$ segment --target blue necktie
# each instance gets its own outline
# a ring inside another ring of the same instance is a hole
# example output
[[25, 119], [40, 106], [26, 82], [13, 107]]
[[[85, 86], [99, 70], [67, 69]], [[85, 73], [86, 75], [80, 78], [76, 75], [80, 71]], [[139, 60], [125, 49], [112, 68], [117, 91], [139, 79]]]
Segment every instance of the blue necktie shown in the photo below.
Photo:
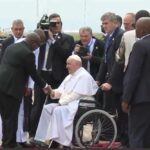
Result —
[[105, 51], [104, 58], [104, 62], [107, 63], [107, 51], [111, 41], [111, 39], [110, 35], [107, 35], [105, 42]]

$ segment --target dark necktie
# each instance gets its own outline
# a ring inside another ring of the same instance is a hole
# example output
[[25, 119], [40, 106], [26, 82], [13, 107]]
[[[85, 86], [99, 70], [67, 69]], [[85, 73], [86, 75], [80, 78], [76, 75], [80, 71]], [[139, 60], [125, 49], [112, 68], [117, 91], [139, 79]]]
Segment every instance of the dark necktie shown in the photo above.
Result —
[[111, 39], [110, 35], [107, 35], [105, 43], [105, 51], [104, 58], [104, 62], [107, 63], [107, 55], [109, 44], [110, 46]]

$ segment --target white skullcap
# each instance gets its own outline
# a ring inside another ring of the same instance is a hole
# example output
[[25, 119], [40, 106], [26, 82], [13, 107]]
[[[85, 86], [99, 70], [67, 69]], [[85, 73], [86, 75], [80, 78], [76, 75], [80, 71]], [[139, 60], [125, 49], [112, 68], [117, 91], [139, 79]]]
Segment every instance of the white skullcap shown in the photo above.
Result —
[[69, 56], [68, 59], [72, 59], [77, 61], [82, 62], [81, 58], [77, 55], [74, 54], [74, 55]]

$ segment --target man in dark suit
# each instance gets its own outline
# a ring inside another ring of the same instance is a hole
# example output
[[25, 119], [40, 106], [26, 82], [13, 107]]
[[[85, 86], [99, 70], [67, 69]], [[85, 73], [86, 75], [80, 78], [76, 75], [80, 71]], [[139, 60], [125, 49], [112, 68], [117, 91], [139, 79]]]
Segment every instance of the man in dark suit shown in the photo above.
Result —
[[[110, 80], [113, 69], [113, 65], [115, 61], [115, 53], [119, 46], [123, 32], [118, 25], [116, 15], [113, 13], [109, 12], [107, 13], [106, 13], [101, 17], [103, 29], [104, 29], [106, 34], [105, 43], [105, 49], [102, 63], [101, 64], [96, 79], [98, 83], [101, 87], [104, 92], [104, 95], [103, 108], [107, 111], [113, 114], [116, 112], [120, 98], [121, 95], [119, 90], [115, 88], [111, 90], [107, 90], [109, 89], [106, 87], [110, 85], [108, 84]], [[117, 87], [116, 85], [115, 87]]]
[[[27, 93], [25, 97], [25, 94], [22, 101], [21, 107], [19, 111], [18, 117], [19, 117], [17, 134], [17, 143], [18, 141], [21, 145], [26, 147], [27, 145], [26, 141], [27, 139], [27, 132], [25, 131], [28, 131], [29, 124], [28, 117], [29, 119], [28, 115], [29, 117], [28, 113], [30, 112], [26, 110], [30, 110], [28, 109], [31, 108], [32, 98], [31, 100], [32, 94], [31, 90], [29, 87], [28, 90], [29, 92], [30, 90], [30, 94], [28, 91], [28, 96]], [[22, 20], [18, 19], [17, 19], [12, 22], [11, 32], [12, 30], [12, 35], [4, 40], [2, 44], [2, 50], [0, 56], [0, 61], [1, 63], [1, 59], [2, 59], [6, 49], [9, 45], [16, 43], [21, 40], [23, 40], [24, 25]], [[22, 124], [22, 119], [21, 119], [23, 115], [21, 114], [24, 113], [24, 117], [23, 122]], [[22, 125], [23, 123], [25, 125]], [[21, 127], [22, 126], [22, 129]]]
[[139, 40], [134, 44], [132, 52], [131, 52], [128, 65], [124, 79], [123, 99], [122, 106], [123, 111], [129, 113], [129, 143], [131, 148], [150, 148], [150, 142], [149, 144], [150, 134], [150, 91], [149, 93], [150, 85], [150, 49], [149, 45], [150, 41], [150, 17], [141, 17], [136, 23], [136, 34], [137, 38], [142, 38]]
[[4, 54], [6, 48], [10, 45], [14, 43], [19, 39], [23, 37], [24, 27], [23, 21], [19, 19], [15, 20], [14, 20], [12, 24], [11, 30], [13, 35], [12, 35], [2, 42], [2, 47], [0, 55], [0, 63], [1, 61], [1, 60]]
[[96, 75], [98, 71], [100, 64], [101, 63], [104, 50], [104, 43], [93, 36], [92, 29], [89, 27], [83, 27], [79, 29], [79, 32], [80, 40], [75, 42], [74, 53], [80, 56], [82, 60], [82, 66], [92, 75], [95, 80], [96, 76]]
[[[117, 89], [121, 91], [123, 90], [123, 81], [124, 73], [126, 69], [128, 63], [128, 59], [134, 43], [139, 39], [137, 39], [135, 34], [135, 30], [130, 30], [132, 31], [128, 31], [123, 34], [121, 42], [119, 47], [116, 53], [116, 59], [114, 64], [113, 69], [111, 76], [111, 81], [110, 79], [109, 84], [111, 84], [112, 88], [113, 89], [117, 87], [118, 87]], [[121, 137], [119, 137], [122, 144], [122, 145], [127, 146], [129, 146], [128, 135], [128, 114], [122, 112], [121, 105], [121, 100], [120, 102], [120, 108], [118, 112], [118, 119], [116, 119], [120, 122], [119, 125], [118, 129], [120, 136]], [[144, 10], [140, 10], [136, 13], [135, 18], [135, 24], [138, 19], [142, 17], [150, 17], [150, 15], [148, 11]], [[115, 86], [115, 87], [112, 86], [116, 85]]]
[[2, 147], [7, 148], [11, 148], [16, 146], [16, 135], [18, 119], [18, 114], [21, 100], [24, 94], [26, 85], [29, 75], [30, 75], [35, 82], [44, 90], [45, 94], [49, 94], [49, 86], [46, 86], [46, 85], [45, 81], [41, 79], [39, 75], [37, 74], [35, 64], [35, 57], [32, 51], [39, 47], [41, 43], [41, 40], [39, 35], [35, 33], [30, 33], [32, 34], [27, 35], [26, 39], [23, 42], [11, 45], [7, 48], [1, 62], [0, 67], [0, 111], [2, 119], [3, 124], [2, 125], [3, 136], [2, 143]]
[[[50, 25], [48, 29], [44, 29], [47, 36], [47, 40], [46, 44], [41, 47], [40, 46], [40, 50], [38, 60], [38, 70], [40, 74], [45, 80], [46, 82], [52, 86], [52, 88], [57, 88], [61, 83], [67, 74], [66, 63], [66, 61], [69, 55], [71, 55], [74, 43], [74, 40], [72, 36], [62, 33], [62, 23], [60, 15], [54, 13], [49, 16], [49, 21]], [[41, 113], [46, 97], [42, 90], [35, 84], [35, 96], [33, 105], [31, 113], [31, 125], [30, 136], [34, 138]], [[42, 21], [40, 27], [42, 28], [43, 26]]]

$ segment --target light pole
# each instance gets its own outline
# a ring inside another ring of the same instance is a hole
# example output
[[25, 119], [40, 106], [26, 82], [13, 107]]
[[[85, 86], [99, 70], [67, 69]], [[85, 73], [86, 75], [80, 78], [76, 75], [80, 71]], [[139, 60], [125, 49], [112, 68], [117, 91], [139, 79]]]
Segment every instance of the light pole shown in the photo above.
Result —
[[84, 26], [86, 26], [86, 0], [84, 0]]
[[36, 16], [39, 17], [39, 0], [36, 0]]

